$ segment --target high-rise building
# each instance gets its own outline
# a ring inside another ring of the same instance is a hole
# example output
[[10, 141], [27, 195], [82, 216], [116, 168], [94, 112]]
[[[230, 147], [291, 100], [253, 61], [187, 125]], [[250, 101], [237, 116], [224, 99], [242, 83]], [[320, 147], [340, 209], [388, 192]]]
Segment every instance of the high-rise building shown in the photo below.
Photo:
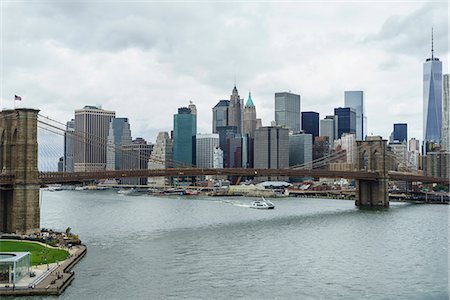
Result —
[[230, 157], [229, 150], [228, 150], [230, 147], [228, 139], [233, 138], [237, 135], [237, 127], [235, 126], [221, 126], [216, 128], [219, 135], [219, 147], [221, 148], [223, 152], [224, 162], [224, 167], [229, 169], [230, 165]]
[[74, 141], [74, 171], [94, 171], [105, 170], [107, 161], [107, 139], [109, 132], [109, 127], [111, 119], [115, 117], [115, 111], [102, 110], [101, 106], [85, 106], [83, 109], [75, 110], [75, 134], [77, 138]]
[[223, 162], [224, 164], [223, 157], [223, 151], [219, 148], [221, 147], [217, 147], [214, 149], [213, 156], [213, 168], [223, 168]]
[[440, 144], [441, 140], [442, 118], [442, 63], [438, 58], [434, 57], [433, 38], [433, 32], [432, 35], [431, 58], [426, 59], [426, 61], [423, 65], [423, 114], [424, 150], [425, 154], [428, 150], [427, 143], [433, 143]]
[[354, 109], [349, 107], [345, 107], [343, 108], [339, 107], [334, 109], [335, 116], [337, 116], [338, 120], [338, 134], [337, 138], [341, 138], [341, 137], [343, 133], [356, 134], [356, 114]]
[[[167, 132], [159, 132], [148, 163], [148, 169], [164, 169], [172, 167], [173, 149], [173, 145], [172, 141]], [[170, 184], [170, 178], [160, 177], [148, 177], [148, 183], [152, 185], [159, 186], [164, 186]]]
[[397, 165], [397, 169], [402, 171], [406, 171], [408, 167], [408, 150], [406, 141], [393, 140], [395, 141], [390, 143], [389, 144], [390, 149], [393, 154], [394, 162], [395, 165]]
[[407, 133], [407, 124], [405, 123], [395, 123], [394, 126], [393, 137], [393, 141], [403, 142], [404, 140], [405, 142], [408, 140]]
[[419, 169], [420, 149], [420, 145], [419, 140], [413, 138], [409, 140], [408, 145], [408, 167], [413, 170], [417, 170]]
[[449, 92], [450, 76], [449, 74], [445, 74], [444, 76], [443, 74], [443, 89], [442, 122], [442, 147], [444, 151], [450, 152], [450, 97]]
[[301, 115], [301, 123], [302, 129], [304, 133], [308, 133], [312, 135], [312, 142], [318, 135], [319, 137], [319, 113], [310, 111], [308, 112], [302, 112]]
[[219, 134], [196, 134], [196, 164], [198, 168], [214, 168], [214, 154], [215, 150], [219, 147]]
[[300, 132], [301, 128], [301, 118], [300, 114], [301, 110], [300, 99], [300, 95], [295, 94], [288, 92], [280, 92], [275, 94], [275, 124], [279, 126], [287, 127], [295, 133]]
[[264, 169], [268, 168], [272, 169], [289, 168], [289, 129], [277, 126], [275, 127], [270, 126], [268, 127], [263, 127], [259, 128], [255, 131], [254, 150], [254, 167]]
[[58, 166], [57, 164], [58, 172], [64, 172], [64, 157], [60, 157], [58, 161]]
[[107, 139], [107, 163], [106, 170], [118, 170], [122, 168], [122, 158], [123, 146], [132, 144], [132, 139], [131, 134], [130, 125], [127, 118], [112, 118], [110, 122], [108, 138]]
[[305, 168], [310, 168], [312, 160], [312, 134], [296, 133], [289, 136], [289, 166], [301, 166]]
[[230, 102], [230, 100], [220, 100], [213, 108], [212, 110], [213, 114], [213, 123], [212, 132], [214, 133], [218, 133], [217, 128], [217, 127], [221, 127], [228, 126], [228, 113]]
[[364, 100], [364, 91], [344, 91], [345, 103], [345, 107], [349, 107], [355, 109], [356, 123], [356, 140], [364, 140], [366, 135], [366, 120]]
[[353, 167], [356, 163], [357, 156], [356, 145], [356, 137], [355, 133], [343, 133], [340, 139], [336, 140], [334, 144], [335, 149], [339, 147], [344, 150], [346, 151], [346, 163], [351, 164]]
[[178, 109], [178, 113], [174, 114], [173, 145], [173, 159], [175, 164], [191, 166], [196, 164], [195, 159], [196, 161], [196, 140], [197, 122], [196, 115], [191, 113], [191, 109], [186, 107], [182, 107]]
[[254, 138], [254, 132], [256, 129], [257, 125], [256, 110], [255, 106], [251, 97], [251, 93], [249, 92], [248, 100], [247, 101], [244, 107], [243, 118], [243, 134], [247, 134], [250, 138]]
[[[138, 137], [130, 143], [122, 145], [122, 150], [120, 154], [117, 155], [121, 155], [121, 169], [145, 170], [148, 169], [148, 163], [154, 146], [152, 143], [148, 143], [145, 139]], [[120, 183], [126, 184], [147, 185], [148, 179], [147, 177], [142, 177], [140, 178], [122, 178]]]
[[314, 138], [313, 151], [313, 160], [316, 160], [324, 157], [330, 154], [330, 148], [329, 137], [327, 136], [318, 136]]
[[228, 126], [236, 126], [238, 135], [242, 133], [242, 120], [243, 122], [242, 113], [242, 102], [237, 89], [235, 85], [230, 96], [230, 101], [228, 109]]
[[320, 136], [327, 136], [331, 146], [333, 144], [334, 140], [338, 138], [338, 116], [330, 115], [331, 116], [326, 116], [324, 120], [320, 120]]
[[76, 137], [74, 136], [75, 126], [75, 122], [73, 118], [72, 120], [67, 122], [66, 125], [66, 130], [64, 134], [64, 156], [63, 160], [64, 164], [63, 171], [66, 172], [73, 172], [74, 170], [74, 142]]

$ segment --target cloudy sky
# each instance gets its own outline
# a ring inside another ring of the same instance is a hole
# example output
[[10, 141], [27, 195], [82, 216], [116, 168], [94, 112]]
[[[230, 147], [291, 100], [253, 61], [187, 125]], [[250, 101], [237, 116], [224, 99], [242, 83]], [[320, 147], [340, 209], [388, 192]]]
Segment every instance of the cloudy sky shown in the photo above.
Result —
[[205, 134], [211, 131], [212, 107], [221, 99], [229, 99], [235, 80], [241, 96], [247, 98], [249, 89], [264, 126], [274, 119], [274, 92], [290, 90], [301, 95], [302, 111], [318, 111], [322, 117], [332, 113], [335, 107], [344, 106], [344, 90], [364, 90], [369, 133], [378, 134], [388, 137], [395, 122], [408, 122], [410, 137], [422, 138], [422, 63], [430, 54], [430, 38], [432, 25], [435, 33], [435, 54], [443, 61], [444, 73], [448, 73], [449, 49], [448, 31], [449, 7], [446, 1], [163, 1], [11, 1], [1, 0], [1, 107], [12, 107], [15, 93], [23, 97], [22, 106], [39, 108], [43, 113], [64, 122], [73, 117], [74, 110], [89, 104], [100, 104], [106, 109], [115, 110], [117, 116], [130, 117], [133, 137], [140, 136], [154, 142], [157, 132], [172, 130], [172, 116], [180, 106], [186, 106], [191, 99], [198, 107], [198, 131]]

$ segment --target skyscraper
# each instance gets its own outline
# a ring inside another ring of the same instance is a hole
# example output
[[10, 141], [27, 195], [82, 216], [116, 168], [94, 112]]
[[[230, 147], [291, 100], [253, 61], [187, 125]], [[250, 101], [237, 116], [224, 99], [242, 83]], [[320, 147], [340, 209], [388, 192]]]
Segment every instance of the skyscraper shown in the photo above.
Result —
[[319, 113], [310, 111], [308, 112], [302, 112], [301, 115], [301, 122], [302, 130], [306, 133], [308, 133], [312, 135], [312, 141], [314, 141], [315, 137], [319, 136]]
[[202, 168], [214, 168], [214, 153], [215, 149], [219, 147], [219, 134], [196, 134], [196, 163], [197, 167]]
[[327, 136], [330, 144], [332, 145], [334, 141], [334, 140], [338, 138], [338, 116], [330, 115], [325, 117], [325, 119], [321, 120], [320, 121], [320, 136]]
[[408, 140], [407, 133], [407, 124], [405, 123], [395, 123], [394, 126], [393, 137], [393, 141], [403, 142], [404, 140], [405, 142]]
[[427, 143], [434, 143], [439, 144], [441, 141], [442, 117], [442, 63], [438, 58], [434, 57], [433, 38], [433, 33], [432, 31], [431, 50], [431, 58], [426, 59], [426, 61], [423, 65], [423, 114], [424, 150], [425, 154], [427, 151]]
[[184, 107], [178, 108], [178, 113], [174, 115], [173, 143], [173, 160], [177, 163], [188, 165], [195, 165], [196, 156], [195, 151], [196, 153], [196, 138], [195, 140], [197, 128], [196, 115], [192, 114], [190, 108]]
[[275, 121], [276, 125], [281, 126], [287, 127], [295, 133], [300, 132], [301, 128], [300, 105], [301, 107], [300, 99], [300, 95], [295, 94], [288, 92], [280, 92], [275, 94]]
[[74, 134], [78, 137], [74, 141], [74, 171], [97, 171], [106, 169], [107, 157], [107, 139], [109, 131], [110, 120], [115, 117], [115, 112], [104, 110], [99, 106], [85, 106], [83, 109], [75, 110], [75, 130]]
[[334, 139], [338, 138], [342, 138], [341, 137], [343, 133], [356, 134], [356, 114], [354, 109], [349, 107], [344, 107], [346, 108], [336, 108], [334, 109], [335, 115], [338, 119], [338, 136]]
[[123, 146], [132, 144], [132, 139], [131, 134], [130, 125], [127, 118], [112, 118], [110, 124], [109, 128], [109, 132], [107, 140], [107, 163], [106, 170], [118, 170], [123, 168], [122, 163], [122, 158]]
[[212, 133], [218, 133], [217, 127], [221, 127], [228, 126], [228, 113], [230, 102], [230, 100], [221, 100], [212, 108], [213, 116]]
[[230, 101], [228, 109], [228, 126], [236, 126], [238, 135], [242, 133], [242, 104], [241, 99], [238, 93], [236, 86], [233, 87], [232, 93], [230, 97]]
[[450, 78], [449, 74], [445, 74], [444, 76], [443, 74], [443, 101], [442, 124], [442, 147], [445, 151], [449, 152], [450, 150], [450, 101], [449, 90]]
[[297, 133], [289, 136], [289, 166], [295, 166], [304, 165], [305, 169], [311, 163], [312, 159], [312, 146], [313, 142], [312, 138], [312, 134]]
[[364, 91], [344, 91], [345, 103], [345, 107], [349, 107], [355, 109], [356, 121], [356, 140], [364, 140], [366, 135], [366, 121], [364, 101]]
[[260, 127], [255, 131], [254, 150], [254, 168], [268, 168], [272, 169], [289, 168], [289, 129], [277, 126], [274, 127], [270, 126], [268, 127]]
[[[124, 149], [117, 155], [121, 155], [121, 169], [125, 169], [142, 170], [148, 169], [149, 158], [153, 149], [154, 145], [152, 143], [148, 143], [145, 139], [139, 137], [134, 140], [132, 140], [129, 144], [125, 144], [120, 148]], [[148, 177], [141, 177], [139, 178], [122, 178], [120, 183], [127, 184], [146, 185], [148, 181]]]
[[63, 171], [68, 172], [73, 172], [74, 170], [74, 144], [75, 138], [74, 134], [75, 128], [75, 122], [73, 118], [72, 120], [67, 122], [66, 125], [66, 130], [64, 134], [64, 152], [63, 163], [64, 161]]
[[[158, 137], [157, 135], [156, 143], [150, 156], [148, 165], [148, 169], [164, 169], [168, 168], [172, 166], [173, 150], [173, 145], [168, 133], [166, 132], [159, 132]], [[148, 183], [153, 185], [160, 186], [164, 186], [170, 184], [170, 178], [158, 177], [148, 177]]]
[[256, 114], [256, 110], [255, 106], [251, 97], [251, 93], [249, 92], [248, 100], [247, 101], [244, 108], [243, 119], [243, 134], [248, 134], [249, 137], [252, 138], [254, 137], [254, 131], [256, 130], [257, 122]]

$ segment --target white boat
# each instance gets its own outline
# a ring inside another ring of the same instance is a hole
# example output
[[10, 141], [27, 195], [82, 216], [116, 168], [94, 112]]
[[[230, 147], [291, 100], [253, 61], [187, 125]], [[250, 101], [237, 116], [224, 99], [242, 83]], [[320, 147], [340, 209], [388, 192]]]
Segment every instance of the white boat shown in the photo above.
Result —
[[273, 203], [267, 200], [266, 200], [263, 196], [261, 200], [259, 200], [253, 201], [250, 207], [250, 208], [259, 209], [274, 209], [275, 207]]

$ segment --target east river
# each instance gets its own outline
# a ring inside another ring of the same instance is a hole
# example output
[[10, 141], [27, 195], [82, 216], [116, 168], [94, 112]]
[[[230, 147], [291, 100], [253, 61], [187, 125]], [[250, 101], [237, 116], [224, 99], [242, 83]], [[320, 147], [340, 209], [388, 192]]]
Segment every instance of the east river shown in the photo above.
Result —
[[42, 193], [41, 227], [63, 230], [70, 226], [88, 247], [88, 254], [74, 269], [76, 277], [61, 299], [237, 299], [449, 299], [448, 225], [449, 207], [444, 205], [421, 205], [392, 203], [389, 209], [367, 210], [357, 209], [352, 201], [296, 198], [282, 198], [273, 200], [276, 210], [256, 210], [246, 207], [252, 202], [249, 198], [122, 196], [113, 191], [63, 191]]

